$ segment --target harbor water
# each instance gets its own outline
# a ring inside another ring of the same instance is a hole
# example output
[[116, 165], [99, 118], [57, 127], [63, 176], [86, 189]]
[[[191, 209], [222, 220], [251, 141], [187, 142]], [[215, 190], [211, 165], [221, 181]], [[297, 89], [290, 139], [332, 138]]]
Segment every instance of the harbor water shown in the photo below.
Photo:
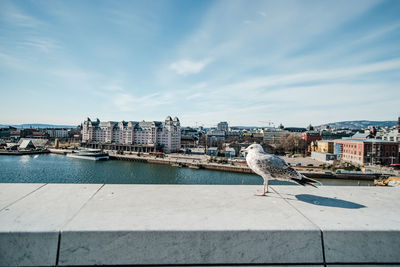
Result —
[[[101, 161], [90, 161], [86, 160], [69, 158], [63, 155], [51, 154], [42, 154], [38, 155], [10, 156], [0, 155], [0, 183], [94, 183], [117, 184], [204, 184], [227, 185], [261, 185], [263, 182], [261, 177], [251, 174], [238, 173], [219, 171], [173, 167], [168, 165], [162, 165], [136, 162], [115, 160]], [[367, 181], [327, 179], [318, 179], [325, 185], [373, 185], [373, 181]], [[288, 185], [292, 183], [282, 181], [270, 180], [271, 185], [283, 184]]]

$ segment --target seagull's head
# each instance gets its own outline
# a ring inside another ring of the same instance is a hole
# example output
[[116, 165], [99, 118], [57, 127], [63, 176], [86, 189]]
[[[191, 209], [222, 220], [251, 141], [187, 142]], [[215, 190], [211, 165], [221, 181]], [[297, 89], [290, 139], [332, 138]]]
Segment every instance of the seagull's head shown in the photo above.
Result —
[[245, 149], [242, 151], [250, 153], [255, 152], [264, 152], [263, 147], [259, 144], [253, 144], [249, 146]]

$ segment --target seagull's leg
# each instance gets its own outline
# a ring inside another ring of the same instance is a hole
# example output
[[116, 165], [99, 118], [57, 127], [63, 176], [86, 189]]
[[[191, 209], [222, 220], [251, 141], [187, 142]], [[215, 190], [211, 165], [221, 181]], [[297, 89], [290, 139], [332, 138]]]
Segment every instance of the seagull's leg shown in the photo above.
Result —
[[264, 179], [264, 186], [262, 191], [260, 190], [259, 190], [254, 194], [257, 196], [265, 196], [268, 191], [268, 179]]

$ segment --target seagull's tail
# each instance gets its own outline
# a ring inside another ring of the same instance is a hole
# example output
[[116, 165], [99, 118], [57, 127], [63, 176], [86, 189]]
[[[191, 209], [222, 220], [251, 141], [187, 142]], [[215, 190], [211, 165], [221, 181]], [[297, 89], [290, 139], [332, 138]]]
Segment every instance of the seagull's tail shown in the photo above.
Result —
[[296, 182], [301, 185], [306, 186], [304, 185], [309, 185], [314, 187], [317, 188], [317, 186], [313, 184], [316, 184], [314, 183], [321, 185], [322, 185], [322, 183], [313, 179], [307, 177], [303, 175], [301, 175], [301, 179], [300, 180], [298, 179], [292, 179]]

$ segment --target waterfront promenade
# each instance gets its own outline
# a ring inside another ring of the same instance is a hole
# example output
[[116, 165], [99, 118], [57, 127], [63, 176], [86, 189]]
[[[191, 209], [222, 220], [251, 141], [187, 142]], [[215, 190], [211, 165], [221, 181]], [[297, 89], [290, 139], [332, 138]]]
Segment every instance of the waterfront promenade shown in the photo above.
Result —
[[248, 265], [294, 264], [319, 266], [335, 264], [400, 264], [400, 209], [398, 202], [400, 192], [398, 188], [381, 187], [329, 187], [273, 186], [270, 194], [266, 197], [256, 197], [252, 195], [260, 186], [157, 185], [50, 184], [0, 184], [0, 266], [31, 266], [154, 265], [195, 265], [204, 264], [212, 266], [237, 264]]

